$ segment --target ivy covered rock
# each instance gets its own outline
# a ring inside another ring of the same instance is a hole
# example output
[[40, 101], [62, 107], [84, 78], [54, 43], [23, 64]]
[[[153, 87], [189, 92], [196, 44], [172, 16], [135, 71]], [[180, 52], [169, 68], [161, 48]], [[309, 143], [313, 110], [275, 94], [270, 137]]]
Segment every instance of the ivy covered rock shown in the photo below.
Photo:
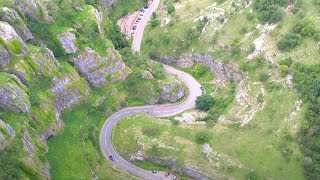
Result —
[[88, 47], [86, 47], [78, 56], [77, 58], [70, 58], [69, 61], [73, 63], [78, 71], [94, 86], [98, 87], [107, 85], [108, 83], [113, 82], [119, 80], [125, 80], [128, 75], [131, 71], [124, 63], [120, 55], [116, 50], [109, 48], [107, 50], [106, 55], [100, 55], [94, 50]]
[[28, 48], [21, 38], [20, 37], [16, 32], [12, 26], [6, 22], [0, 21], [0, 44], [1, 44], [11, 53], [18, 56], [24, 55], [28, 52]]
[[185, 95], [185, 88], [184, 84], [180, 81], [176, 79], [175, 80], [167, 82], [163, 82], [160, 86], [161, 90], [160, 94], [160, 98], [165, 101], [176, 102]]
[[0, 107], [6, 110], [11, 111], [18, 113], [23, 112], [29, 112], [30, 110], [30, 101], [29, 101], [27, 93], [26, 94], [27, 89], [25, 85], [21, 83], [21, 82], [15, 75], [7, 74], [9, 73], [0, 72]]
[[49, 16], [43, 1], [39, 0], [22, 0], [17, 3], [17, 7], [24, 15], [29, 17], [33, 20], [37, 22], [44, 23], [49, 23], [53, 22], [53, 18], [50, 16]]
[[19, 36], [20, 36], [23, 41], [27, 41], [28, 40], [33, 39], [33, 36], [29, 29], [27, 27], [23, 20], [20, 16], [15, 10], [5, 7], [1, 9], [0, 8], [0, 12], [2, 11], [3, 16], [2, 14], [1, 20], [4, 21], [8, 22], [15, 30]]
[[11, 59], [10, 56], [10, 54], [4, 46], [3, 44], [0, 44], [0, 69], [2, 69], [6, 67], [9, 63]]
[[73, 33], [69, 32], [65, 32], [63, 33], [59, 35], [58, 34], [58, 38], [66, 54], [69, 54], [76, 53], [78, 49], [75, 42], [75, 35]]
[[15, 131], [14, 130], [11, 126], [7, 124], [2, 120], [0, 118], [0, 131], [1, 129], [0, 134], [0, 151], [4, 149], [5, 146], [9, 145], [11, 140], [14, 139], [15, 135]]

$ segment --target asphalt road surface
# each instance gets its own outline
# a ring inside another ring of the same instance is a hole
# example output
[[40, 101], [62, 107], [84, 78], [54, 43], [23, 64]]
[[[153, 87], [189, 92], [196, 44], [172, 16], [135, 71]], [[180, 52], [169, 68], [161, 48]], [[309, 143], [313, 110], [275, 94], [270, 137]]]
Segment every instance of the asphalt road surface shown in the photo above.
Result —
[[[177, 75], [185, 84], [189, 88], [189, 93], [188, 98], [184, 101], [180, 103], [172, 104], [156, 105], [135, 107], [131, 107], [123, 109], [115, 113], [106, 120], [101, 130], [100, 135], [100, 146], [103, 153], [106, 158], [111, 162], [118, 167], [139, 177], [143, 179], [152, 180], [160, 180], [165, 179], [159, 175], [159, 173], [154, 174], [150, 171], [145, 170], [139, 167], [132, 164], [120, 156], [116, 151], [112, 143], [112, 132], [116, 125], [118, 121], [125, 117], [131, 116], [140, 113], [147, 113], [152, 116], [157, 117], [168, 117], [173, 116], [194, 107], [196, 98], [202, 94], [199, 83], [190, 75], [184, 72], [178, 70], [168, 65], [164, 65], [165, 70], [167, 73]], [[154, 12], [159, 4], [159, 0], [154, 0], [147, 10], [144, 17], [140, 23], [134, 36], [132, 47], [133, 51], [139, 52], [144, 29], [153, 12]], [[111, 154], [115, 160], [111, 161], [109, 157]]]
[[142, 39], [144, 31], [144, 29], [147, 24], [147, 23], [151, 17], [153, 12], [157, 9], [160, 0], [153, 0], [152, 4], [150, 5], [149, 6], [140, 22], [137, 27], [136, 31], [133, 35], [133, 40], [132, 47], [133, 51], [139, 52], [140, 50], [140, 46]]

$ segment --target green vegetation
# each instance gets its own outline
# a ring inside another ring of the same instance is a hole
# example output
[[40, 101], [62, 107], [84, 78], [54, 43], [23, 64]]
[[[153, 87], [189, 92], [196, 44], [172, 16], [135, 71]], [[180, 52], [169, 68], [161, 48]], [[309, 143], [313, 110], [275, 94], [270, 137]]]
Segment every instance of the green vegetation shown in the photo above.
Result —
[[23, 48], [21, 42], [17, 39], [15, 39], [7, 43], [0, 37], [0, 44], [4, 45], [4, 47], [5, 47], [9, 50], [16, 54], [21, 54], [23, 50]]
[[211, 95], [205, 94], [201, 96], [199, 96], [197, 97], [196, 102], [196, 109], [204, 111], [206, 111], [213, 107], [215, 103], [214, 99]]

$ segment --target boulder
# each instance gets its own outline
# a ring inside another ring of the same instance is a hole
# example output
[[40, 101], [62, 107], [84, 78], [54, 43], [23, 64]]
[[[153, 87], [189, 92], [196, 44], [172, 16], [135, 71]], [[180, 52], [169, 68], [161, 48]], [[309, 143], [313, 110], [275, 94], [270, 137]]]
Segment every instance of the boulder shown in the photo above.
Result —
[[61, 44], [64, 49], [66, 54], [69, 54], [76, 53], [78, 49], [75, 43], [75, 35], [73, 33], [69, 32], [65, 32], [63, 33], [59, 35], [58, 34], [58, 39], [59, 39]]
[[106, 85], [110, 82], [113, 82], [119, 80], [124, 80], [130, 74], [130, 70], [124, 63], [120, 55], [116, 50], [109, 48], [107, 50], [107, 54], [103, 56], [97, 53], [92, 49], [86, 46], [85, 50], [80, 53], [77, 58], [70, 58], [69, 61], [73, 63], [78, 71], [94, 86], [100, 87]]
[[6, 73], [0, 72], [0, 107], [6, 110], [12, 111], [17, 113], [22, 112], [29, 112], [30, 108], [30, 102], [28, 98], [28, 96], [26, 92], [27, 90], [26, 88], [16, 76]]
[[165, 82], [160, 85], [161, 90], [160, 94], [160, 98], [165, 101], [176, 102], [181, 98], [184, 96], [185, 92], [185, 87], [183, 83], [181, 81], [175, 80], [176, 81]]
[[5, 46], [8, 51], [13, 54], [19, 56], [24, 55], [28, 52], [28, 48], [24, 42], [16, 32], [12, 26], [6, 22], [0, 21], [0, 44], [1, 42], [3, 46]]
[[149, 72], [149, 71], [146, 70], [142, 71], [142, 78], [147, 79], [154, 79], [153, 75]]
[[0, 119], [0, 129], [2, 129], [2, 131], [0, 131], [0, 151], [4, 149], [5, 147], [5, 146], [9, 145], [12, 139], [14, 139], [15, 135], [15, 132], [13, 128]]
[[17, 33], [21, 38], [24, 41], [26, 41], [34, 38], [32, 34], [25, 24], [23, 20], [20, 16], [15, 10], [14, 10], [6, 7], [2, 8], [3, 15], [1, 19], [2, 21], [6, 21], [7, 22], [14, 28]]
[[49, 16], [47, 11], [43, 3], [46, 1], [38, 0], [21, 0], [17, 5], [17, 7], [20, 11], [33, 20], [37, 22], [50, 24], [49, 23], [53, 22], [53, 18], [50, 16]]

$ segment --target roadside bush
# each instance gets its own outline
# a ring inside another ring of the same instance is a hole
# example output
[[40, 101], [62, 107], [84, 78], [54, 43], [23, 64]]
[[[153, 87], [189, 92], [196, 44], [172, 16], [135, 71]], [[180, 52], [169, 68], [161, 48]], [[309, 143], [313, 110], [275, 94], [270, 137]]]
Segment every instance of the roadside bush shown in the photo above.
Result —
[[207, 70], [207, 68], [205, 64], [201, 63], [198, 63], [194, 66], [193, 71], [194, 76], [199, 77], [201, 77]]
[[214, 98], [211, 95], [205, 94], [201, 96], [199, 96], [197, 97], [196, 102], [196, 109], [203, 111], [207, 111], [208, 110], [214, 106], [215, 102]]
[[209, 134], [205, 132], [199, 132], [197, 133], [195, 139], [196, 137], [196, 143], [201, 144], [203, 144], [209, 142], [210, 138]]
[[300, 43], [301, 37], [301, 36], [296, 34], [290, 33], [286, 35], [285, 35], [279, 43], [278, 41], [278, 45], [277, 43], [279, 49], [281, 50], [285, 50], [286, 51], [290, 50], [294, 48]]

